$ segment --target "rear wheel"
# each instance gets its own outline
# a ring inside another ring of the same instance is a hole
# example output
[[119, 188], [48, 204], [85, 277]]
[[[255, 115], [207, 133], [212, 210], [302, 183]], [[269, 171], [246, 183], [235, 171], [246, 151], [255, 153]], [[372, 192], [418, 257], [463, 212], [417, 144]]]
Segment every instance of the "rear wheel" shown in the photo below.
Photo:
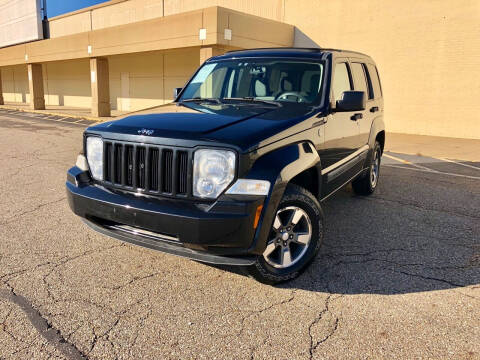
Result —
[[379, 142], [377, 141], [374, 148], [369, 164], [368, 171], [360, 177], [352, 181], [352, 187], [355, 192], [360, 195], [369, 195], [373, 193], [377, 187], [380, 173], [380, 169], [382, 150]]
[[254, 265], [250, 266], [248, 270], [251, 276], [264, 283], [273, 284], [293, 279], [301, 273], [315, 257], [322, 243], [324, 234], [324, 216], [320, 205], [317, 200], [310, 192], [296, 185], [289, 185], [278, 207], [274, 221], [272, 225], [266, 248], [263, 254], [258, 256]]

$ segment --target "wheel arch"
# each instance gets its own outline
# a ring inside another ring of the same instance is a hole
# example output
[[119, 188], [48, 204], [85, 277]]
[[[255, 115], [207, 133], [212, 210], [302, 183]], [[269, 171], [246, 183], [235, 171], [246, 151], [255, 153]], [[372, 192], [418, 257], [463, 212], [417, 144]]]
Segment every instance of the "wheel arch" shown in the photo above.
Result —
[[370, 149], [373, 149], [376, 141], [379, 141], [383, 153], [386, 138], [385, 129], [385, 125], [382, 117], [377, 117], [373, 122], [371, 128], [369, 138], [369, 145]]
[[275, 211], [282, 198], [288, 184], [292, 181], [298, 185], [303, 181], [307, 181], [306, 176], [310, 175], [315, 176], [316, 182], [316, 188], [312, 188], [316, 194], [320, 194], [321, 178], [321, 165], [319, 155], [312, 143], [308, 141], [302, 141], [302, 142], [291, 144], [274, 150], [258, 158], [253, 165], [246, 178], [268, 180], [271, 184], [270, 192], [265, 201], [260, 221], [251, 247], [249, 253], [262, 254], [275, 214]]
[[382, 153], [383, 153], [385, 144], [385, 130], [381, 130], [381, 131], [377, 133], [375, 140], [379, 142], [380, 144]]

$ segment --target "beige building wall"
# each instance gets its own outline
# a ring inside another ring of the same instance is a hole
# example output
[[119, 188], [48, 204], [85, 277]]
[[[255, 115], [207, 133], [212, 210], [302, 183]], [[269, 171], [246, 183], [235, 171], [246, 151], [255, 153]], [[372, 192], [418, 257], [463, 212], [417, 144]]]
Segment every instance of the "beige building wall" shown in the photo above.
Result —
[[213, 6], [220, 6], [231, 9], [273, 20], [282, 21], [284, 5], [284, 0], [113, 0], [109, 3], [104, 3], [77, 11], [73, 13], [58, 16], [49, 20], [50, 37], [54, 38], [77, 33], [106, 28], [145, 20], [197, 10]]
[[17, 65], [13, 66], [4, 67], [0, 68], [3, 93], [4, 102], [28, 103], [30, 99], [29, 90], [28, 74], [26, 65]]
[[43, 72], [45, 105], [58, 105], [68, 107], [72, 107], [91, 108], [91, 102], [90, 69], [89, 59], [81, 59], [77, 60], [50, 62], [44, 63], [42, 67]]
[[480, 138], [480, 119], [478, 114], [480, 93], [480, 0], [406, 0], [402, 1], [386, 0], [353, 1], [347, 0], [285, 0], [284, 21], [296, 25], [298, 29], [321, 46], [357, 50], [371, 55], [378, 65], [385, 98], [386, 124], [388, 131], [404, 133], [471, 138]]
[[165, 101], [168, 102], [173, 100], [173, 90], [177, 87], [183, 87], [197, 69], [199, 66], [199, 61], [200, 49], [196, 48], [194, 49], [190, 49], [174, 51], [166, 51], [164, 60], [165, 70]]
[[[173, 89], [184, 85], [199, 65], [200, 48], [189, 48], [185, 49], [128, 54], [108, 57], [109, 64], [110, 100], [112, 110], [131, 111], [161, 105], [173, 100]], [[42, 67], [44, 84], [45, 104], [50, 105], [78, 108], [91, 108], [90, 64], [88, 58], [75, 60], [49, 62], [43, 63]], [[28, 74], [26, 65], [1, 67], [4, 102], [29, 103], [29, 98]]]
[[50, 36], [52, 38], [88, 31], [126, 24], [161, 17], [163, 16], [163, 0], [115, 0], [107, 4], [104, 3], [71, 13], [52, 18], [49, 22]]
[[[89, 59], [81, 59], [79, 60], [51, 62], [42, 64], [45, 105], [59, 105], [69, 107], [78, 107], [91, 108]], [[30, 98], [28, 78], [27, 65], [1, 67], [4, 102], [29, 103]]]
[[199, 48], [164, 51], [148, 52], [138, 54], [128, 54], [108, 57], [110, 70], [110, 102], [113, 110], [132, 111], [165, 104], [173, 99], [173, 88], [183, 86], [198, 66]]
[[286, 0], [164, 0], [164, 15], [166, 16], [213, 6], [218, 6], [273, 20], [283, 21], [284, 1]]

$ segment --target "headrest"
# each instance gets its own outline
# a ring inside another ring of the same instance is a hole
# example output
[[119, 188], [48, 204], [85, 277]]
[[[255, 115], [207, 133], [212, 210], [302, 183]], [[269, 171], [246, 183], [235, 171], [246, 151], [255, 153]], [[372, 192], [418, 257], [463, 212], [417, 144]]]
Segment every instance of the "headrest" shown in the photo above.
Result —
[[266, 92], [266, 86], [261, 80], [257, 79], [255, 82], [255, 95], [261, 97], [263, 97], [267, 95]]
[[287, 91], [292, 91], [293, 87], [292, 82], [288, 79], [290, 78], [284, 77], [281, 81], [281, 87], [284, 92]]

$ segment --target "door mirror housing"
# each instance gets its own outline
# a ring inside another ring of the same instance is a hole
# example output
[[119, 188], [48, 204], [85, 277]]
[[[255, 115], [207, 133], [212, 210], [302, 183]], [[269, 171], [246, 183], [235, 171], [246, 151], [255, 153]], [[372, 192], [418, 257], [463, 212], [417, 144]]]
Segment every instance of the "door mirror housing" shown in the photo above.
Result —
[[176, 99], [179, 95], [183, 88], [181, 87], [176, 87], [178, 88], [174, 88], [173, 93], [173, 98]]
[[355, 111], [360, 111], [365, 110], [366, 106], [366, 93], [363, 91], [346, 91], [342, 93], [342, 98], [336, 102], [336, 111], [340, 112]]

